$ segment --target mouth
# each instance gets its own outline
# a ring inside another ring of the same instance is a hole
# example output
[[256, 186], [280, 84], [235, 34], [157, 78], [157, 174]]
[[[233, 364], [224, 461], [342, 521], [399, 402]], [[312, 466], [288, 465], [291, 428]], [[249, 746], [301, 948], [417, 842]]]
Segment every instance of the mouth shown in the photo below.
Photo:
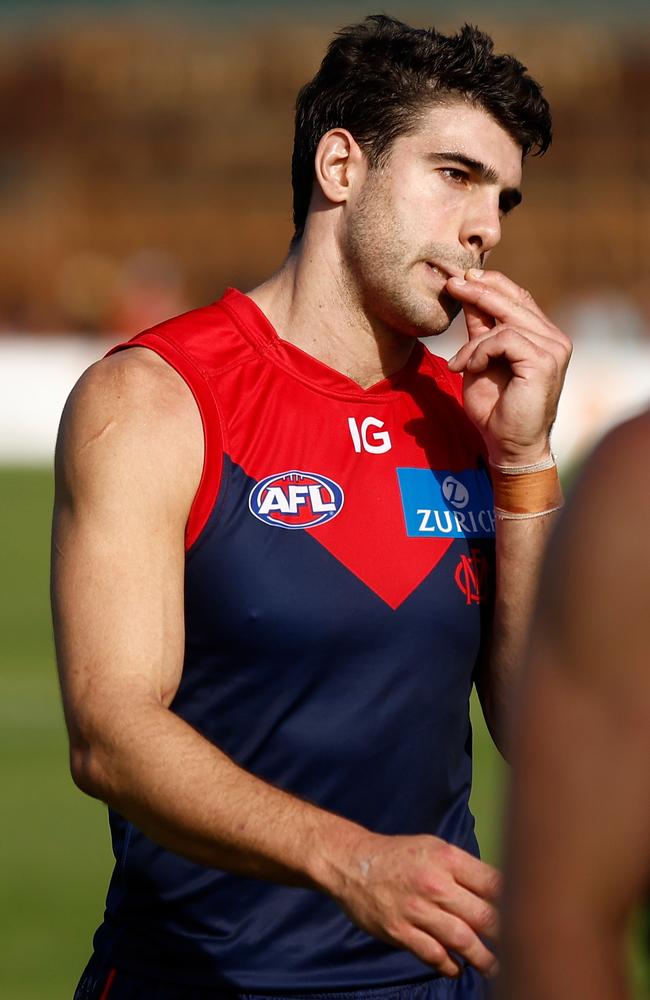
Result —
[[462, 269], [450, 266], [444, 266], [436, 262], [426, 260], [425, 263], [430, 272], [444, 284], [452, 277], [463, 277], [465, 272], [464, 269]]

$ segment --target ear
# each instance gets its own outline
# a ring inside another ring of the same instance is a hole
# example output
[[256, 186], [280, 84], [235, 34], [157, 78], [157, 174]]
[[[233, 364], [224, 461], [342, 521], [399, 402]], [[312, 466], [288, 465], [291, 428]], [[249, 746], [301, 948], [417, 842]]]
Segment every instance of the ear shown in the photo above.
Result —
[[366, 158], [351, 134], [346, 129], [339, 128], [328, 131], [321, 139], [316, 150], [314, 165], [316, 180], [324, 196], [330, 203], [339, 204], [348, 200], [355, 180], [366, 172]]

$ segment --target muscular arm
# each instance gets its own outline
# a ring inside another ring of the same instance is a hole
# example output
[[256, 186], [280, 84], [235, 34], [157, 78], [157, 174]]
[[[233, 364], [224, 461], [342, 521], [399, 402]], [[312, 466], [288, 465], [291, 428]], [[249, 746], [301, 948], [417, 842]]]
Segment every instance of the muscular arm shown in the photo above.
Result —
[[184, 643], [183, 607], [184, 527], [202, 470], [202, 426], [192, 396], [182, 380], [153, 353], [135, 348], [102, 361], [85, 375], [68, 401], [58, 441], [53, 546], [53, 604], [57, 650], [74, 779], [84, 791], [105, 801], [160, 844], [203, 864], [288, 884], [312, 887], [330, 894], [359, 926], [397, 946], [407, 948], [446, 974], [454, 974], [458, 967], [445, 949], [452, 948], [483, 971], [490, 971], [494, 960], [478, 936], [495, 930], [495, 911], [488, 901], [495, 896], [499, 879], [490, 867], [433, 837], [384, 837], [300, 800], [246, 772], [169, 709], [181, 677]]
[[559, 515], [555, 512], [544, 516], [528, 520], [505, 520], [497, 522], [496, 537], [496, 590], [492, 634], [476, 677], [476, 685], [488, 728], [496, 745], [504, 756], [509, 758], [511, 754], [509, 729], [515, 695], [543, 559], [549, 537]]
[[[449, 362], [452, 371], [463, 372], [465, 409], [483, 436], [492, 464], [519, 467], [537, 463], [550, 457], [550, 433], [571, 351], [570, 341], [544, 314], [530, 294], [504, 275], [490, 271], [469, 271], [464, 282], [452, 277], [446, 289], [462, 302], [469, 340]], [[497, 520], [496, 554], [497, 569], [495, 609], [491, 640], [477, 676], [477, 688], [488, 727], [501, 753], [509, 754], [508, 733], [517, 676], [537, 588], [542, 557], [556, 516], [555, 512], [527, 520]]]
[[[317, 859], [312, 810], [247, 775], [168, 709], [179, 683], [183, 658], [183, 592], [184, 526], [201, 471], [201, 430], [198, 412], [177, 376], [150, 352], [132, 351], [104, 361], [75, 389], [63, 421], [57, 456], [57, 483], [53, 543], [53, 593], [56, 637], [66, 715], [70, 733], [72, 773], [79, 786], [119, 810], [154, 839], [201, 862], [305, 883], [310, 863]], [[256, 843], [245, 813], [258, 815], [270, 842], [273, 830], [284, 828], [282, 845]], [[238, 822], [215, 838], [216, 802], [221, 813], [236, 812]], [[236, 808], [246, 799], [249, 809]]]
[[550, 548], [528, 658], [528, 673], [515, 742], [515, 765], [510, 822], [503, 985], [499, 1000], [553, 1000], [561, 995], [580, 1000], [621, 1000], [628, 995], [625, 972], [625, 932], [633, 909], [650, 887], [650, 688], [649, 653], [650, 545], [646, 528], [650, 499], [650, 414], [615, 431], [597, 451], [580, 482]]

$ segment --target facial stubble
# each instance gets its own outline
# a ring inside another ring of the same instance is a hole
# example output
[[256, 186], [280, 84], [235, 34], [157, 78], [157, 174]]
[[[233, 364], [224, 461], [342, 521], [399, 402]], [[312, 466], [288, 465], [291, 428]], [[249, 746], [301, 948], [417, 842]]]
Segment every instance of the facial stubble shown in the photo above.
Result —
[[386, 190], [386, 174], [380, 170], [370, 172], [347, 226], [342, 246], [346, 295], [351, 304], [363, 312], [370, 323], [393, 333], [414, 337], [435, 336], [445, 331], [462, 306], [446, 292], [425, 287], [428, 277], [425, 269], [428, 261], [463, 271], [474, 262], [452, 250], [448, 245], [432, 241], [415, 253], [411, 242], [406, 239], [401, 221], [396, 217], [391, 199]]

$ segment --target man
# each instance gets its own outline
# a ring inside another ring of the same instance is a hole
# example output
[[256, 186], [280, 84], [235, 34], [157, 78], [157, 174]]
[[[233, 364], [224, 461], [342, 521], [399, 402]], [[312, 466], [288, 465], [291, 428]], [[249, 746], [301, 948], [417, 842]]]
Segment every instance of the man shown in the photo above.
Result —
[[[510, 57], [494, 57], [490, 39], [468, 26], [451, 38], [379, 16], [339, 33], [314, 80], [298, 96], [293, 164], [295, 239], [281, 270], [246, 296], [231, 289], [219, 303], [157, 327], [88, 371], [70, 397], [60, 433], [54, 541], [55, 621], [74, 778], [81, 788], [110, 805], [116, 866], [103, 923], [77, 997], [339, 994], [398, 988], [432, 997], [479, 996], [496, 965], [486, 940], [495, 936], [498, 874], [479, 860], [468, 801], [471, 778], [470, 688], [476, 680], [489, 724], [499, 738], [542, 547], [561, 500], [548, 440], [570, 347], [526, 292], [481, 264], [500, 238], [501, 218], [520, 201], [522, 157], [550, 143], [549, 108], [523, 67]], [[449, 365], [427, 353], [416, 338], [442, 332], [462, 306], [471, 338]], [[488, 461], [498, 506], [496, 598], [492, 599], [495, 520]]]
[[648, 607], [650, 595], [650, 547], [645, 526], [650, 508], [650, 410], [609, 433], [585, 467], [549, 549], [529, 651], [522, 710], [518, 715], [505, 915], [504, 968], [500, 998], [536, 1000], [621, 1000], [632, 995], [627, 974], [629, 924], [635, 909], [646, 902], [650, 881], [650, 692]]

